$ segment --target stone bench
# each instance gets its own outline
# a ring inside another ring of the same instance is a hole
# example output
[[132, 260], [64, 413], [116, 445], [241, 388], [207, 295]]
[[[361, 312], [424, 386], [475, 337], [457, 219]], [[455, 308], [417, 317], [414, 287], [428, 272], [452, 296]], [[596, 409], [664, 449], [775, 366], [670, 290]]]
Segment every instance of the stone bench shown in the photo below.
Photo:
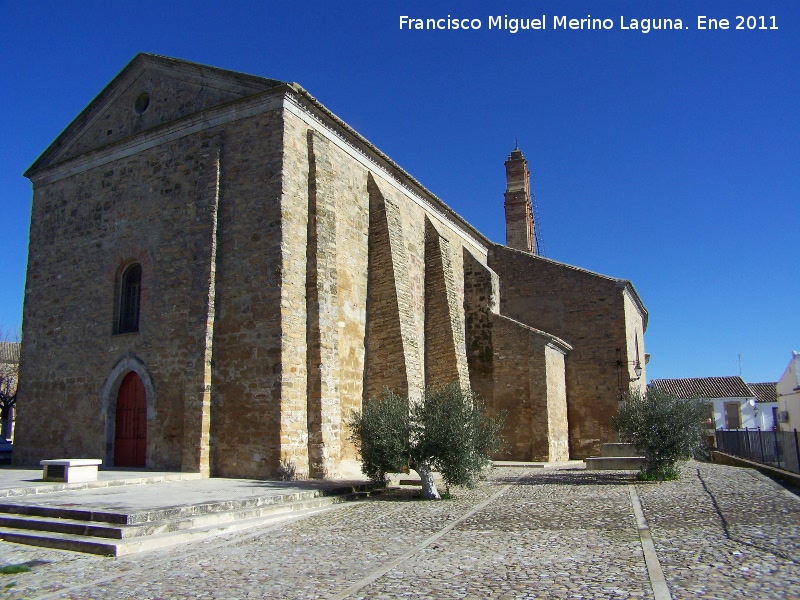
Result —
[[43, 474], [42, 479], [45, 481], [55, 481], [68, 483], [97, 481], [97, 476], [98, 466], [102, 464], [102, 460], [98, 459], [54, 459], [52, 460], [41, 460], [39, 464], [43, 466]]
[[605, 443], [601, 445], [601, 456], [588, 458], [584, 460], [587, 470], [640, 470], [643, 464], [643, 458], [637, 453], [632, 444], [624, 443]]

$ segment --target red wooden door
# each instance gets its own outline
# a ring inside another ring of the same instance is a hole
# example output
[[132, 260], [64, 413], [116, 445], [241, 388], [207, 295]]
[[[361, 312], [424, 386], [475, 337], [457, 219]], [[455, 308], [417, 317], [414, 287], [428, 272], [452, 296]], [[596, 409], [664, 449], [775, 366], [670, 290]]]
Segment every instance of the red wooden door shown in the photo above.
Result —
[[120, 386], [117, 398], [114, 461], [114, 465], [120, 467], [144, 467], [146, 459], [146, 395], [143, 383], [139, 376], [132, 371], [126, 375]]

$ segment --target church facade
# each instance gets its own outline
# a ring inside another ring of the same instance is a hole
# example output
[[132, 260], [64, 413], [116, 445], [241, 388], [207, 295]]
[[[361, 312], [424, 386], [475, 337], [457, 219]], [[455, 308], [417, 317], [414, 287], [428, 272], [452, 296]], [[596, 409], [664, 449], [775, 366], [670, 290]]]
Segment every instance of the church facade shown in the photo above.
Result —
[[477, 390], [492, 407], [509, 411], [501, 460], [559, 460], [588, 457], [613, 438], [610, 420], [622, 395], [644, 384], [646, 310], [631, 283], [536, 256], [527, 162], [517, 148], [508, 157], [505, 201], [508, 247], [493, 243], [299, 86], [153, 55], [140, 54], [100, 93], [26, 172], [34, 187], [24, 314], [14, 462], [21, 465], [64, 456], [103, 458], [106, 465], [189, 471], [215, 476], [271, 478], [292, 467], [299, 476], [334, 477], [355, 472], [359, 464], [345, 424], [348, 415], [386, 387], [415, 399], [425, 386], [456, 382]]

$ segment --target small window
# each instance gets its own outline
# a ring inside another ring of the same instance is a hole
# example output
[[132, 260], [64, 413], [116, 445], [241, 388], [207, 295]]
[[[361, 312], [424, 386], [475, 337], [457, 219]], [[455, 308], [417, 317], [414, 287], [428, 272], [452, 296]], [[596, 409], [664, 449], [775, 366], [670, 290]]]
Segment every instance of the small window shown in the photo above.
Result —
[[119, 312], [117, 332], [122, 333], [137, 332], [139, 329], [139, 322], [140, 300], [142, 269], [140, 264], [136, 263], [126, 268], [122, 275], [120, 289]]
[[740, 404], [737, 402], [731, 402], [729, 403], [725, 403], [725, 413], [726, 429], [741, 429], [741, 421]]
[[134, 104], [134, 110], [137, 114], [141, 115], [146, 111], [149, 106], [150, 102], [150, 98], [148, 92], [142, 92], [137, 98]]

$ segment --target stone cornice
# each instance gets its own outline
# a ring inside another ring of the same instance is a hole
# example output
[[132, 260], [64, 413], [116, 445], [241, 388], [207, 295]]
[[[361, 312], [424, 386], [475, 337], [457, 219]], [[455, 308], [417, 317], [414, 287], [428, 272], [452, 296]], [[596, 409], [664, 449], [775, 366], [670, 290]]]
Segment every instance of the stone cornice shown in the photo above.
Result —
[[241, 99], [234, 100], [190, 115], [149, 130], [129, 136], [111, 144], [51, 166], [38, 169], [31, 168], [24, 174], [33, 182], [35, 187], [47, 184], [120, 159], [163, 144], [219, 126], [245, 118], [281, 108], [283, 104], [283, 96], [288, 88], [285, 84], [274, 89]]
[[328, 133], [328, 138], [369, 170], [383, 172], [386, 180], [428, 212], [437, 215], [440, 221], [461, 236], [469, 239], [474, 247], [484, 255], [491, 242], [482, 234], [387, 156], [335, 115], [297, 84], [288, 84], [295, 94], [289, 94], [284, 108], [313, 127], [319, 128]]
[[544, 345], [560, 352], [565, 355], [573, 350], [573, 346], [564, 340], [547, 332], [540, 330], [502, 314], [494, 313], [495, 317], [511, 322], [535, 335], [544, 341]]
[[158, 55], [145, 53], [139, 53], [125, 66], [81, 112], [40, 156], [26, 172], [24, 176], [29, 177], [37, 171], [59, 162], [81, 133], [101, 116], [104, 110], [115, 97], [145, 71], [149, 70], [198, 85], [202, 85], [230, 92], [250, 95], [284, 84], [279, 81]]
[[643, 327], [646, 331], [648, 320], [648, 312], [631, 281], [612, 277], [582, 268], [548, 258], [536, 255], [520, 250], [499, 244], [493, 244], [496, 246], [512, 252], [518, 252], [526, 255], [534, 259], [555, 265], [565, 268], [612, 283], [623, 290], [623, 293], [627, 293], [642, 315], [643, 321]]
[[644, 333], [647, 328], [649, 314], [631, 281], [627, 280], [618, 280], [619, 285], [623, 286], [624, 293], [628, 294], [632, 301], [638, 308], [642, 317], [643, 331]]
[[370, 170], [381, 172], [384, 178], [405, 195], [429, 212], [436, 215], [442, 223], [470, 242], [483, 255], [491, 242], [476, 229], [398, 165], [320, 103], [297, 84], [281, 84], [267, 91], [227, 102], [146, 131], [134, 134], [111, 144], [52, 165], [37, 167], [44, 160], [46, 152], [25, 174], [36, 187], [54, 182], [178, 139], [245, 118], [281, 108], [290, 112], [316, 128], [327, 133], [327, 137]]

